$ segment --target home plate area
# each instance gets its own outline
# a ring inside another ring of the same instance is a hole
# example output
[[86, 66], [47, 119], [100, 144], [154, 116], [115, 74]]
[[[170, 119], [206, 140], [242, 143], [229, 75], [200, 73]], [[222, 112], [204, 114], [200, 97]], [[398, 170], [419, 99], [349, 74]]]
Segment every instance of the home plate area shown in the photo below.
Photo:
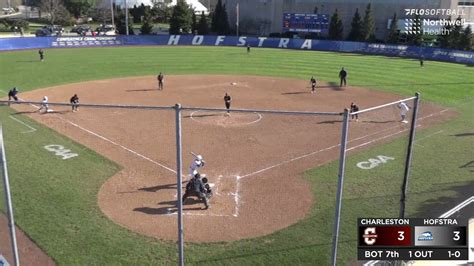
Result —
[[[231, 175], [219, 175], [217, 178], [207, 177], [209, 180], [209, 184], [214, 195], [209, 200], [209, 209], [205, 210], [204, 207], [204, 203], [196, 197], [188, 197], [183, 205], [183, 215], [190, 216], [199, 216], [234, 217], [238, 217], [239, 213], [240, 197], [239, 193], [241, 176]], [[173, 207], [168, 209], [168, 215], [177, 215], [177, 208]], [[185, 191], [185, 186], [183, 186], [183, 195]], [[175, 198], [177, 198], [177, 194], [175, 194]]]

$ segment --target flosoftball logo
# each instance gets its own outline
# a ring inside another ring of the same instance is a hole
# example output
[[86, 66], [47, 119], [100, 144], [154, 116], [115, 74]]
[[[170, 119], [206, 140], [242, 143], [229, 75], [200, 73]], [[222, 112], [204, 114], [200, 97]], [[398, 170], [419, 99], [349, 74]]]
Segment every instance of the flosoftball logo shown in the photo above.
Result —
[[[466, 23], [466, 19], [461, 18], [464, 14], [464, 10], [460, 9], [405, 9], [405, 15], [414, 17], [405, 18], [405, 27], [404, 32], [407, 34], [416, 34], [439, 35], [448, 35], [451, 31], [449, 27], [459, 26], [463, 27]], [[458, 17], [458, 19], [448, 19], [428, 18], [424, 18], [421, 16], [443, 16]]]
[[408, 34], [421, 34], [422, 32], [421, 22], [420, 19], [411, 19], [407, 18], [406, 20], [405, 18], [405, 30], [407, 33]]

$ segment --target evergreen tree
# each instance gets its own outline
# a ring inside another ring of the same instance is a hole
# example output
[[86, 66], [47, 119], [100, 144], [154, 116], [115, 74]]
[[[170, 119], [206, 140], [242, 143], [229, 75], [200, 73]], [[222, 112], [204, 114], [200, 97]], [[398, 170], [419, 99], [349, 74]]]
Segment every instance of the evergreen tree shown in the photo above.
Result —
[[[124, 35], [126, 34], [126, 27], [125, 14], [124, 10], [120, 9], [117, 9], [115, 13], [115, 22], [116, 30], [117, 30], [119, 34]], [[133, 22], [131, 18], [130, 20], [130, 13], [128, 23], [129, 34], [132, 35], [134, 34], [133, 27]]]
[[208, 21], [207, 20], [206, 16], [203, 11], [202, 13], [198, 24], [198, 34], [203, 35], [205, 35], [209, 33]]
[[222, 1], [220, 0], [218, 0], [217, 5], [216, 3], [215, 9], [212, 16], [211, 25], [211, 29], [214, 33], [218, 31], [219, 27], [219, 22], [222, 12]]
[[375, 30], [375, 25], [374, 18], [372, 13], [371, 4], [369, 3], [366, 8], [364, 17], [362, 25], [362, 40], [365, 41], [373, 41], [375, 38], [374, 32]]
[[177, 4], [173, 7], [172, 15], [170, 19], [170, 26], [169, 30], [170, 34], [174, 34], [187, 33], [191, 30], [191, 21], [192, 13], [191, 15], [192, 10], [190, 8], [184, 0], [178, 0]]
[[148, 7], [147, 6], [144, 10], [143, 19], [143, 23], [141, 27], [141, 34], [146, 35], [148, 35], [152, 33], [153, 26], [152, 15], [151, 9]]
[[198, 28], [198, 24], [196, 15], [193, 9], [192, 16], [192, 24], [191, 29], [192, 27], [192, 32], [193, 34], [197, 33]]
[[357, 8], [351, 23], [351, 30], [348, 36], [348, 40], [353, 41], [358, 41], [362, 40], [362, 21]]
[[334, 40], [342, 40], [343, 38], [343, 27], [341, 19], [340, 19], [338, 14], [338, 10], [336, 8], [335, 12], [331, 18], [330, 24], [329, 27], [329, 33], [328, 35], [329, 39]]
[[[452, 30], [452, 26], [449, 24], [448, 24], [444, 26], [442, 31], [440, 35], [438, 35], [438, 39], [440, 47], [443, 48], [448, 48], [451, 46], [451, 42], [450, 33]], [[449, 21], [451, 20], [451, 17], [450, 17], [446, 20]]]
[[230, 30], [229, 22], [228, 20], [228, 16], [225, 4], [224, 4], [222, 8], [222, 10], [219, 21], [219, 30], [216, 32], [219, 34], [228, 34]]
[[453, 49], [461, 49], [460, 46], [461, 46], [460, 43], [462, 36], [463, 30], [461, 17], [456, 18], [456, 22], [452, 30], [449, 35], [450, 40], [450, 44], [448, 48]]
[[399, 32], [397, 24], [398, 19], [396, 14], [395, 12], [391, 22], [388, 36], [386, 42], [389, 43], [394, 44], [398, 43], [399, 36]]
[[462, 33], [459, 44], [459, 49], [464, 50], [471, 50], [472, 48], [472, 32], [471, 27], [470, 25], [466, 27]]

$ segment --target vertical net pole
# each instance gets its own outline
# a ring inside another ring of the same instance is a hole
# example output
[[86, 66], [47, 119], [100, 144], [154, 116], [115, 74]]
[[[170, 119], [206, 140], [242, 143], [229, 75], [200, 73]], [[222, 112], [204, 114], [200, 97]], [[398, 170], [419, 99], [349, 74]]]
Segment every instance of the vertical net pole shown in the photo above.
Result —
[[399, 217], [403, 218], [405, 217], [406, 195], [408, 187], [408, 182], [411, 165], [413, 149], [417, 117], [418, 110], [420, 97], [420, 93], [417, 92], [415, 95], [414, 105], [410, 131], [408, 146], [404, 172], [404, 177], [401, 190], [400, 208], [400, 212]]
[[182, 205], [182, 149], [181, 118], [181, 107], [180, 103], [175, 105], [176, 115], [176, 139], [177, 161], [177, 191], [178, 213], [178, 261], [180, 266], [184, 266], [184, 253], [183, 232], [183, 217], [182, 210], [183, 212]]
[[14, 260], [15, 266], [19, 266], [19, 257], [16, 237], [12, 203], [10, 189], [7, 166], [6, 155], [4, 146], [3, 129], [0, 124], [0, 155], [2, 166], [2, 171], [4, 182], [4, 188], [7, 205], [8, 217], [8, 223], [10, 231]]
[[336, 199], [336, 208], [334, 225], [333, 236], [332, 259], [332, 265], [336, 266], [337, 256], [337, 248], [339, 235], [340, 219], [343, 190], [344, 175], [345, 169], [346, 149], [348, 132], [349, 118], [349, 110], [345, 108], [343, 116], [342, 132], [340, 147], [339, 172], [338, 175], [338, 185]]

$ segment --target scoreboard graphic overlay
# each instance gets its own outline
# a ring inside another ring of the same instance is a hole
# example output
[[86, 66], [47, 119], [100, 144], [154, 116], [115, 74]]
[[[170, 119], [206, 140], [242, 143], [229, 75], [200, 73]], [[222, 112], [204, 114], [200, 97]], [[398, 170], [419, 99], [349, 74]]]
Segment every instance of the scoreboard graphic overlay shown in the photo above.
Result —
[[462, 260], [467, 261], [469, 258], [468, 227], [459, 223], [457, 219], [445, 218], [412, 218], [408, 219], [388, 218], [362, 218], [358, 220], [358, 260]]

